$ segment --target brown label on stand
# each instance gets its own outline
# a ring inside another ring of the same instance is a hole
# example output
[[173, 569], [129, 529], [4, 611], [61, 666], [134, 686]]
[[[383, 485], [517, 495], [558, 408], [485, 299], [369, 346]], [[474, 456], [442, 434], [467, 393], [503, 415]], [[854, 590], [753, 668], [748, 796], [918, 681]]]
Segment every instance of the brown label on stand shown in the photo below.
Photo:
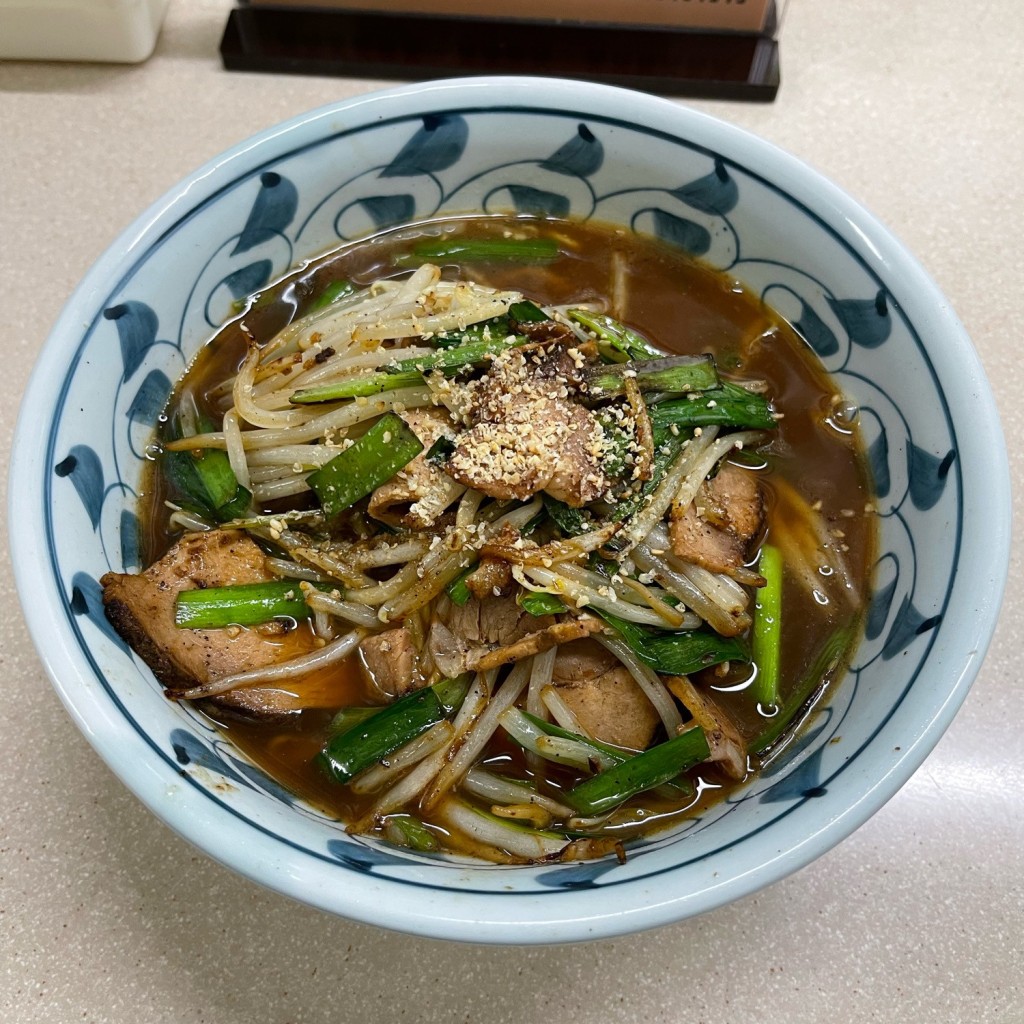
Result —
[[605, 24], [648, 25], [700, 30], [762, 32], [767, 24], [773, 0], [517, 0], [510, 12], [482, 4], [477, 0], [248, 0], [248, 5], [254, 7], [297, 7], [398, 14], [438, 15]]

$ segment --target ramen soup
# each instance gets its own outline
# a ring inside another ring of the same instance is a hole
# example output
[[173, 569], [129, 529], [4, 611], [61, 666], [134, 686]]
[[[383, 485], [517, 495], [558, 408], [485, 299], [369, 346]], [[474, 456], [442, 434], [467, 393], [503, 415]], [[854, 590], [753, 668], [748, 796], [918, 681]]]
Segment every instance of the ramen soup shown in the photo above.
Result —
[[420, 224], [347, 245], [246, 301], [179, 382], [162, 423], [143, 509], [149, 569], [138, 575], [109, 574], [103, 581], [107, 614], [175, 700], [201, 707], [268, 774], [357, 833], [421, 851], [445, 850], [507, 864], [627, 854], [631, 841], [685, 820], [741, 784], [780, 751], [844, 667], [860, 630], [875, 529], [855, 416], [794, 330], [732, 278], [652, 240], [609, 227], [549, 220], [478, 218]]

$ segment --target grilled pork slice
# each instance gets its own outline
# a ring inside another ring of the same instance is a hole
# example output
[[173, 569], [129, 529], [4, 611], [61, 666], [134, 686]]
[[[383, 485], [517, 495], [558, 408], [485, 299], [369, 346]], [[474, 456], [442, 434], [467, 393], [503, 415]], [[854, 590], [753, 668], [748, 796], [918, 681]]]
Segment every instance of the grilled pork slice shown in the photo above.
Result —
[[[242, 531], [214, 530], [186, 535], [162, 558], [141, 574], [106, 573], [101, 580], [106, 615], [116, 630], [144, 660], [171, 694], [238, 672], [268, 666], [313, 650], [312, 636], [305, 630], [287, 630], [280, 622], [256, 628], [179, 629], [174, 622], [176, 596], [181, 590], [259, 582], [274, 578], [266, 569], [263, 553]], [[214, 699], [218, 704], [255, 714], [277, 714], [313, 706], [337, 706], [337, 695], [325, 679], [312, 678], [282, 687], [237, 689]]]
[[418, 652], [409, 629], [404, 625], [367, 637], [360, 642], [359, 649], [363, 666], [375, 688], [388, 697], [398, 697], [424, 686], [426, 682], [419, 670]]
[[426, 408], [404, 412], [402, 418], [424, 446], [424, 450], [390, 480], [376, 489], [370, 496], [368, 510], [371, 516], [390, 525], [419, 529], [430, 528], [465, 489], [427, 461], [426, 454], [434, 443], [441, 437], [452, 437], [454, 428], [445, 409]]
[[506, 419], [500, 422], [482, 422], [460, 435], [447, 466], [448, 473], [456, 480], [499, 500], [526, 500], [541, 490], [575, 508], [597, 499], [606, 489], [607, 481], [600, 467], [604, 441], [603, 432], [588, 410], [568, 402], [524, 393], [516, 403], [510, 403]]
[[601, 741], [637, 750], [645, 749], [652, 740], [660, 720], [655, 709], [627, 669], [604, 648], [593, 640], [584, 639], [565, 645], [555, 658], [552, 681], [560, 697], [591, 736]]
[[761, 535], [765, 513], [764, 500], [760, 485], [754, 473], [726, 462], [714, 478], [702, 485], [694, 501], [684, 510], [671, 509], [670, 532], [672, 552], [682, 559], [696, 564], [712, 572], [734, 574], [747, 560], [752, 544]]
[[529, 322], [520, 322], [515, 325], [515, 332], [528, 338], [536, 345], [547, 344], [557, 342], [566, 346], [571, 346], [580, 344], [572, 330], [565, 323], [549, 320]]
[[519, 661], [590, 635], [603, 629], [602, 621], [592, 616], [563, 617], [554, 624], [532, 632], [511, 644], [491, 650], [479, 649], [470, 653], [468, 667], [478, 671], [486, 671]]
[[500, 647], [512, 644], [534, 631], [553, 624], [555, 620], [550, 616], [536, 617], [523, 610], [512, 597], [486, 597], [482, 600], [472, 600], [461, 606], [452, 604], [445, 617], [448, 625], [454, 634], [472, 645]]
[[505, 560], [483, 556], [474, 570], [466, 579], [466, 584], [472, 595], [479, 600], [492, 596], [498, 597], [510, 595], [516, 588], [510, 564]]
[[470, 427], [459, 435], [445, 471], [455, 480], [500, 500], [525, 500], [541, 490], [576, 508], [593, 501], [606, 491], [610, 484], [602, 469], [607, 441], [603, 430], [591, 411], [572, 399], [580, 385], [579, 371], [586, 363], [586, 353], [561, 341], [508, 350], [496, 357], [486, 375], [471, 384]]
[[448, 602], [439, 607], [439, 617], [431, 624], [428, 640], [428, 648], [437, 668], [448, 676], [457, 676], [475, 666], [482, 656], [496, 649], [507, 648], [518, 643], [531, 634], [555, 624], [553, 616], [534, 617], [523, 610], [512, 597], [487, 596], [480, 600], [472, 599], [462, 606]]

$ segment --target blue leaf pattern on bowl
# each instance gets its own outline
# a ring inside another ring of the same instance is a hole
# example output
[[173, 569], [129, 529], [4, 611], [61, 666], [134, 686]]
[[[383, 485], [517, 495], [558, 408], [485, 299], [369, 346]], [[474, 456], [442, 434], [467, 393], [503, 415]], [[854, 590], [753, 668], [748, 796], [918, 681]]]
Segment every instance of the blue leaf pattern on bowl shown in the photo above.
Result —
[[823, 360], [835, 355], [840, 349], [839, 342], [835, 334], [809, 303], [801, 299], [801, 315], [792, 323], [796, 330], [807, 342], [819, 358]]
[[137, 570], [141, 568], [140, 551], [140, 527], [139, 518], [133, 509], [123, 508], [120, 514], [120, 545], [121, 565], [127, 570]]
[[381, 177], [412, 176], [442, 171], [457, 163], [465, 149], [468, 138], [468, 126], [466, 120], [458, 115], [429, 115], [423, 118], [423, 125], [409, 140], [392, 161], [381, 173]]
[[[234, 756], [226, 749], [219, 752], [223, 762], [231, 766], [236, 775], [243, 777], [254, 789], [262, 790], [279, 801], [290, 806], [299, 802], [294, 794], [290, 792], [268, 775], [260, 768]], [[222, 743], [218, 743], [218, 748], [222, 747]]]
[[876, 496], [883, 498], [889, 496], [891, 489], [890, 461], [887, 432], [880, 422], [870, 410], [861, 410], [862, 425], [871, 416], [873, 423], [878, 429], [877, 435], [868, 443], [866, 451], [867, 458]]
[[586, 125], [582, 123], [578, 125], [576, 135], [540, 164], [543, 169], [570, 176], [586, 177], [597, 172], [604, 161], [604, 150], [600, 141]]
[[370, 873], [379, 868], [401, 866], [405, 863], [403, 859], [381, 847], [365, 845], [337, 839], [327, 840], [326, 847], [328, 853], [346, 866], [365, 873]]
[[294, 184], [276, 172], [268, 171], [260, 176], [260, 188], [231, 255], [244, 253], [285, 232], [295, 216], [298, 204], [298, 193]]
[[73, 578], [69, 603], [72, 613], [77, 616], [85, 616], [107, 639], [115, 644], [124, 652], [128, 652], [128, 647], [109, 623], [104, 610], [101, 587], [96, 579], [84, 572], [78, 572]]
[[103, 316], [115, 323], [120, 343], [123, 371], [123, 380], [127, 381], [138, 369], [150, 348], [157, 341], [158, 319], [152, 308], [144, 302], [130, 300], [108, 308], [103, 311]]
[[705, 256], [711, 248], [711, 234], [705, 227], [692, 221], [659, 208], [655, 208], [650, 211], [653, 216], [654, 231], [661, 240], [690, 254], [697, 257]]
[[[380, 230], [406, 222], [414, 216], [416, 203], [413, 196], [407, 193], [399, 193], [390, 195], [369, 196], [361, 198], [356, 201], [369, 217], [375, 229]], [[338, 230], [339, 237], [345, 237], [344, 233]], [[346, 212], [347, 207], [338, 214]]]
[[541, 217], [564, 218], [568, 216], [571, 208], [571, 202], [567, 196], [521, 184], [509, 184], [507, 187], [517, 213]]
[[910, 598], [906, 597], [901, 605], [888, 635], [882, 654], [883, 658], [888, 660], [900, 653], [919, 636], [935, 628], [941, 620], [941, 616], [926, 617], [915, 607]]
[[[240, 300], [262, 288], [270, 279], [273, 272], [273, 263], [268, 259], [256, 261], [229, 273], [220, 284], [228, 289], [235, 300]], [[238, 252], [237, 246], [235, 252]]]
[[[250, 790], [261, 792], [290, 808], [298, 802], [294, 795], [268, 776], [258, 767], [235, 756], [227, 744], [214, 733], [209, 739], [202, 739], [187, 730], [181, 728], [173, 730], [170, 738], [171, 746], [178, 764], [185, 768], [199, 768], [215, 773], [223, 779]], [[222, 796], [226, 793], [222, 782], [215, 780], [213, 784]]]
[[600, 878], [615, 869], [616, 863], [613, 859], [576, 862], [568, 865], [561, 865], [539, 873], [536, 880], [543, 886], [560, 889], [576, 890], [592, 888], [598, 884]]
[[[870, 640], [878, 638], [882, 633], [893, 603], [899, 577], [899, 568], [894, 555], [889, 553], [876, 561], [874, 572], [875, 585], [865, 624], [865, 637]], [[885, 581], [885, 576], [891, 572], [891, 578]]]
[[918, 509], [925, 510], [931, 509], [941, 498], [955, 454], [952, 449], [940, 458], [924, 450], [915, 444], [911, 444], [908, 450], [908, 470], [911, 500]]
[[155, 428], [157, 419], [167, 403], [173, 386], [171, 381], [162, 370], [153, 369], [144, 378], [128, 408], [126, 414], [131, 421]]
[[714, 170], [698, 179], [676, 189], [670, 190], [672, 194], [688, 205], [704, 213], [724, 215], [730, 212], [738, 203], [739, 191], [735, 179], [729, 174], [721, 158], [715, 160]]
[[238, 785], [251, 788], [251, 783], [231, 767], [219, 751], [190, 732], [183, 729], [175, 729], [170, 735], [170, 745], [178, 764], [184, 768], [198, 767], [214, 773]]
[[95, 451], [87, 445], [74, 445], [64, 459], [54, 467], [55, 474], [59, 477], [70, 479], [85, 509], [94, 530], [99, 526], [105, 492], [103, 464]]
[[866, 348], [878, 347], [888, 339], [892, 326], [888, 311], [885, 291], [881, 289], [873, 299], [839, 299], [829, 298], [829, 303], [852, 342]]
[[827, 790], [822, 781], [824, 773], [822, 762], [826, 742], [832, 738], [833, 728], [817, 727], [801, 737], [802, 741], [799, 748], [791, 748], [786, 752], [789, 758], [794, 758], [800, 749], [806, 748], [808, 752], [806, 757], [783, 774], [781, 779], [764, 792], [759, 798], [761, 802], [772, 804], [784, 803], [803, 798], [813, 798], [821, 795]]

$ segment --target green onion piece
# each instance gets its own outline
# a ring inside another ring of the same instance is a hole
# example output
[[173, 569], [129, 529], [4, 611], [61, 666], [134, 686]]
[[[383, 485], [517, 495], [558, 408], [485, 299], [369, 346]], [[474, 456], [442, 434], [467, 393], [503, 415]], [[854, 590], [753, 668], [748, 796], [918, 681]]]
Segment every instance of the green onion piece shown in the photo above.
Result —
[[602, 400], [624, 394], [624, 378], [627, 373], [633, 375], [640, 391], [678, 392], [682, 393], [697, 392], [717, 387], [720, 382], [713, 359], [708, 355], [695, 356], [674, 356], [642, 361], [596, 366], [584, 372], [589, 398], [593, 400]]
[[387, 391], [423, 385], [422, 373], [411, 371], [403, 374], [374, 372], [356, 375], [331, 384], [298, 390], [288, 400], [293, 404], [308, 404], [371, 396]]
[[622, 571], [621, 564], [614, 560], [604, 557], [600, 551], [593, 551], [589, 553], [587, 560], [587, 568], [608, 578], [609, 579]]
[[267, 622], [276, 618], [288, 618], [298, 621], [309, 619], [310, 613], [298, 581], [275, 580], [262, 582], [179, 591], [175, 606], [175, 625], [180, 628], [203, 629], [221, 628], [232, 625], [249, 626]]
[[[436, 348], [444, 350], [453, 349], [465, 344], [479, 341], [486, 340], [482, 335], [482, 331], [477, 330], [477, 324], [467, 328], [465, 332], [449, 333], [437, 333], [430, 339]], [[508, 334], [507, 329], [504, 333]]]
[[356, 775], [412, 740], [435, 724], [450, 716], [461, 704], [469, 688], [471, 675], [467, 674], [451, 680], [445, 680], [402, 697], [356, 726], [329, 739], [323, 749], [323, 763], [332, 777], [340, 783], [347, 783]]
[[549, 321], [551, 317], [543, 310], [534, 303], [528, 300], [523, 300], [510, 305], [508, 312], [509, 319], [520, 324]]
[[308, 404], [369, 396], [394, 389], [421, 385], [425, 374], [439, 372], [447, 376], [467, 367], [482, 365], [489, 357], [507, 349], [525, 344], [528, 339], [513, 334], [490, 340], [471, 343], [452, 348], [444, 348], [431, 355], [397, 361], [382, 370], [358, 375], [317, 387], [297, 390], [289, 399], [292, 404]]
[[320, 311], [335, 303], [340, 299], [354, 294], [357, 289], [352, 282], [345, 280], [336, 280], [328, 283], [311, 302], [305, 311], [306, 314]]
[[[690, 432], [679, 430], [675, 433], [666, 428], [658, 428], [653, 431], [654, 451], [652, 477], [630, 496], [619, 501], [612, 510], [610, 518], [615, 521], [626, 521], [644, 506], [648, 498], [656, 489], [669, 469], [680, 455], [686, 442], [691, 436]], [[615, 550], [619, 542], [613, 537], [606, 546], [610, 550]]]
[[[519, 712], [525, 720], [545, 735], [569, 740], [577, 744], [582, 748], [593, 751], [594, 755], [590, 760], [593, 765], [620, 764], [634, 756], [632, 752], [567, 730], [551, 722], [546, 721], [527, 712]], [[673, 797], [678, 798], [680, 794], [692, 796], [694, 792], [694, 787], [691, 781], [685, 777], [670, 779], [665, 785]]]
[[758, 589], [755, 598], [752, 635], [752, 659], [756, 668], [756, 675], [750, 692], [755, 701], [766, 709], [774, 707], [778, 701], [780, 667], [783, 565], [780, 550], [769, 544], [763, 544], [759, 561], [759, 572], [766, 582], [765, 586]]
[[453, 603], [460, 607], [465, 606], [473, 596], [466, 582], [468, 578], [477, 568], [476, 562], [457, 576], [446, 588], [446, 594]]
[[641, 646], [638, 656], [657, 672], [668, 675], [687, 675], [729, 661], [749, 661], [750, 656], [742, 642], [735, 638], [723, 637], [709, 630], [694, 630], [650, 636]]
[[510, 304], [508, 313], [469, 325], [464, 329], [436, 334], [430, 339], [438, 349], [451, 349], [466, 345], [489, 341], [517, 333], [513, 325], [545, 321], [550, 319], [549, 315], [535, 304], [527, 300]]
[[417, 372], [422, 376], [430, 372], [439, 372], [449, 375], [465, 367], [484, 363], [489, 357], [497, 354], [506, 349], [524, 344], [528, 339], [513, 334], [499, 338], [467, 344], [455, 348], [443, 349], [431, 355], [397, 361], [384, 367], [383, 372], [390, 375]]
[[545, 311], [529, 300], [524, 300], [510, 304], [507, 313], [468, 325], [463, 329], [436, 334], [430, 339], [439, 349], [448, 349], [479, 342], [487, 342], [516, 333], [513, 325], [546, 321], [552, 319]]
[[385, 822], [385, 831], [388, 839], [395, 843], [420, 852], [431, 852], [437, 850], [439, 845], [436, 835], [419, 819], [407, 814], [388, 816]]
[[233, 499], [215, 509], [217, 521], [226, 522], [248, 515], [252, 508], [252, 493], [242, 486], [238, 485]]
[[[245, 516], [251, 511], [252, 493], [238, 483], [226, 452], [218, 449], [202, 449], [198, 455], [188, 451], [165, 451], [161, 457], [165, 475], [173, 487], [209, 518], [222, 522]], [[199, 432], [207, 432], [213, 429], [213, 424], [204, 418], [198, 425]], [[180, 431], [173, 431], [173, 436], [180, 437]]]
[[665, 401], [652, 406], [650, 412], [652, 427], [664, 427], [674, 424], [685, 427], [720, 425], [753, 429], [775, 429], [777, 422], [765, 397], [747, 390], [731, 382], [723, 382], [721, 386], [695, 394], [689, 399]]
[[583, 508], [574, 508], [559, 500], [552, 497], [545, 492], [542, 495], [545, 511], [564, 534], [568, 536], [575, 536], [592, 531], [595, 527], [595, 521], [589, 512]]
[[559, 256], [558, 244], [552, 239], [536, 238], [532, 239], [499, 239], [477, 240], [442, 239], [418, 242], [408, 253], [398, 256], [394, 262], [401, 267], [417, 267], [424, 262], [488, 263], [495, 262], [514, 262], [536, 264], [549, 263]]
[[435, 441], [427, 451], [425, 458], [428, 462], [438, 468], [443, 468], [457, 447], [451, 438], [442, 435]]
[[664, 353], [650, 343], [638, 333], [610, 316], [579, 309], [571, 309], [567, 314], [570, 319], [596, 335], [599, 340], [606, 342], [614, 348], [623, 353], [630, 359], [649, 359], [653, 357], [663, 357]]
[[594, 417], [598, 422], [603, 433], [602, 469], [605, 476], [610, 479], [630, 478], [633, 467], [633, 454], [636, 444], [636, 429], [625, 425], [614, 416], [610, 407], [594, 410]]
[[562, 798], [583, 815], [599, 814], [612, 809], [633, 795], [662, 785], [689, 768], [706, 760], [711, 754], [702, 728], [694, 727], [584, 781], [562, 794]]
[[239, 486], [226, 452], [218, 449], [204, 449], [202, 454], [197, 458], [193, 457], [195, 468], [211, 508], [219, 509], [231, 503], [236, 499]]
[[544, 521], [546, 517], [544, 510], [542, 509], [527, 522], [520, 530], [520, 536], [524, 538], [529, 538]]
[[642, 661], [657, 672], [667, 675], [687, 675], [726, 661], [750, 661], [750, 656], [740, 639], [722, 636], [709, 630], [662, 631], [640, 627], [595, 607], [590, 609], [615, 629], [630, 648]]
[[469, 325], [462, 329], [435, 334], [430, 340], [438, 349], [449, 349], [472, 343], [485, 342], [497, 338], [503, 338], [513, 332], [508, 314], [503, 314], [498, 316]]
[[335, 715], [328, 728], [329, 735], [335, 735], [345, 732], [362, 724], [379, 712], [382, 708], [371, 706], [354, 706], [340, 709]]
[[546, 735], [572, 740], [591, 748], [617, 763], [627, 760], [634, 755], [627, 750], [586, 737], [566, 729], [552, 722], [547, 721], [523, 710], [524, 717]]
[[783, 738], [800, 714], [822, 690], [830, 677], [843, 662], [843, 658], [860, 628], [860, 620], [855, 620], [841, 627], [829, 636], [793, 690], [788, 694], [767, 726], [748, 746], [751, 754], [763, 755]]
[[538, 593], [522, 591], [517, 598], [518, 605], [529, 614], [535, 617], [560, 614], [568, 610], [563, 600], [554, 594]]
[[319, 499], [325, 515], [329, 521], [389, 480], [423, 450], [423, 445], [401, 418], [393, 413], [386, 413], [349, 448], [343, 451], [305, 479]]

